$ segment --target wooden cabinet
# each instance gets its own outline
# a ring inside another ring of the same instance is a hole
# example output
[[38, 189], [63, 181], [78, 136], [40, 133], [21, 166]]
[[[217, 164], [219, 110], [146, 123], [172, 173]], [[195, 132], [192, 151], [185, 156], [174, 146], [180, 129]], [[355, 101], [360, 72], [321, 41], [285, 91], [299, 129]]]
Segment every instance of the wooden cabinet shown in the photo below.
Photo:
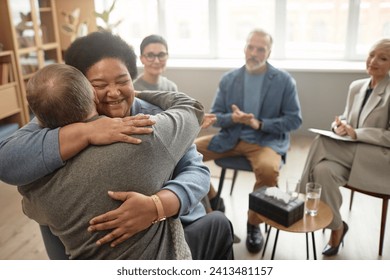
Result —
[[[5, 51], [13, 51], [15, 58], [16, 74], [15, 79], [18, 84], [20, 101], [18, 105], [21, 111], [20, 116], [20, 126], [29, 121], [30, 117], [27, 104], [25, 97], [25, 86], [29, 78], [39, 69], [50, 63], [62, 62], [62, 57], [60, 44], [56, 9], [54, 0], [0, 0], [0, 27], [1, 25], [0, 41]], [[0, 96], [1, 105], [3, 103], [3, 96]]]
[[27, 108], [22, 96], [17, 78], [16, 62], [13, 51], [1, 51], [0, 54], [0, 139], [9, 135], [25, 123], [26, 117], [25, 115]]
[[62, 62], [62, 54], [75, 38], [97, 30], [94, 13], [95, 9], [93, 0], [0, 0], [0, 63], [6, 65], [3, 72], [0, 67], [0, 80], [4, 74], [4, 82], [0, 82], [0, 138], [8, 135], [31, 120], [26, 97], [26, 84], [36, 71], [48, 64]]

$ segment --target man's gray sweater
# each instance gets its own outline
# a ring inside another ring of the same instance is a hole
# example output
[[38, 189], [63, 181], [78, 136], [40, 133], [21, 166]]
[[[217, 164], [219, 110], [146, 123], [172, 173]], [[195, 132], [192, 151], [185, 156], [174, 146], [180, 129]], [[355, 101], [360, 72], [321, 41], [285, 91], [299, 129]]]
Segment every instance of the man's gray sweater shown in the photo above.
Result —
[[139, 145], [117, 143], [105, 146], [90, 146], [78, 155], [67, 162], [64, 167], [49, 175], [30, 184], [18, 188], [23, 197], [23, 210], [26, 215], [43, 225], [48, 225], [54, 234], [61, 239], [72, 259], [185, 259], [190, 257], [190, 252], [184, 238], [183, 230], [179, 220], [171, 218], [165, 221], [154, 224], [113, 248], [106, 244], [98, 247], [95, 242], [109, 232], [107, 231], [90, 233], [87, 231], [89, 219], [118, 207], [122, 203], [112, 199], [107, 195], [107, 191], [133, 191], [148, 195], [157, 193], [165, 181], [169, 180], [175, 166], [193, 142], [199, 132], [199, 126], [203, 117], [203, 106], [198, 102], [181, 93], [154, 93], [142, 92], [140, 98], [159, 106], [166, 111], [153, 117], [156, 121], [153, 134], [140, 136], [143, 142]]

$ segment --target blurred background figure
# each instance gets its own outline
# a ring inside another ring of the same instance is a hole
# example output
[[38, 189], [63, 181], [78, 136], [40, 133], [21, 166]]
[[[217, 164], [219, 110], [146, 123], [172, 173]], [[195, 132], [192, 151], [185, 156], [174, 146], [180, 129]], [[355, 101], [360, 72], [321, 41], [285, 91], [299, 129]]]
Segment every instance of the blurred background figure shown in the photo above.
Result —
[[166, 40], [162, 36], [153, 34], [145, 37], [141, 43], [140, 48], [140, 59], [144, 67], [144, 71], [134, 82], [134, 86], [135, 90], [150, 90], [173, 91], [178, 91], [177, 85], [162, 75], [165, 69], [168, 56], [168, 46]]
[[321, 199], [330, 206], [333, 212], [333, 221], [328, 227], [332, 232], [328, 243], [322, 253], [327, 256], [332, 256], [338, 254], [340, 245], [344, 243], [344, 238], [348, 230], [348, 225], [341, 219], [340, 208], [342, 204], [342, 197], [339, 187], [347, 184], [362, 190], [381, 193], [389, 193], [387, 185], [382, 182], [388, 182], [390, 178], [388, 170], [390, 166], [388, 152], [390, 145], [390, 63], [390, 39], [382, 39], [374, 44], [369, 51], [366, 61], [366, 71], [369, 77], [354, 81], [350, 85], [344, 113], [336, 117], [331, 126], [332, 131], [339, 136], [348, 136], [357, 142], [342, 141], [323, 136], [318, 136], [311, 145], [301, 179], [301, 191], [303, 192], [306, 183], [310, 181], [323, 185]]

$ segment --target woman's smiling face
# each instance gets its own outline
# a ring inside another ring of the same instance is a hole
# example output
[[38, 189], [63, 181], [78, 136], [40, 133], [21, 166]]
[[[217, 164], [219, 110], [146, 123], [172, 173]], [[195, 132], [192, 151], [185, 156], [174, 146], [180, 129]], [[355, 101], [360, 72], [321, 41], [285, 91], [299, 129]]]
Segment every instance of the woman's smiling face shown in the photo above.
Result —
[[135, 95], [134, 89], [131, 77], [126, 66], [121, 60], [113, 58], [104, 58], [90, 67], [86, 73], [86, 76], [92, 85], [96, 93], [98, 102], [96, 106], [99, 114], [108, 116], [109, 117], [122, 117], [129, 116], [130, 114], [131, 107], [134, 101]]
[[[162, 74], [166, 66], [168, 56], [166, 47], [163, 44], [159, 43], [151, 43], [144, 48], [143, 53], [140, 58], [142, 63], [144, 66], [144, 72], [152, 76], [158, 76]], [[167, 56], [162, 59], [154, 57], [155, 58], [151, 61], [150, 61], [145, 57], [149, 54], [154, 54], [155, 56], [160, 54], [164, 54]]]

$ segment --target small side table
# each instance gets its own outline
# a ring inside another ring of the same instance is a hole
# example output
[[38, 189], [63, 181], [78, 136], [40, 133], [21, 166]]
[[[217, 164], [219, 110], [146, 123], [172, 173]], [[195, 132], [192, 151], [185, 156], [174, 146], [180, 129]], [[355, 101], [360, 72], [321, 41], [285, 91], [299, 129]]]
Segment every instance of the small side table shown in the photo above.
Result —
[[266, 248], [272, 227], [277, 229], [271, 258], [273, 261], [276, 248], [279, 232], [280, 230], [288, 232], [302, 233], [306, 233], [306, 247], [307, 259], [309, 259], [309, 254], [308, 233], [311, 233], [312, 239], [314, 259], [317, 260], [316, 251], [314, 233], [316, 231], [324, 228], [330, 224], [333, 218], [333, 214], [329, 206], [324, 202], [320, 200], [319, 208], [317, 216], [312, 216], [304, 214], [302, 219], [288, 227], [286, 227], [258, 213], [257, 212], [258, 217], [266, 223], [270, 227], [262, 253], [262, 257], [264, 256]]

